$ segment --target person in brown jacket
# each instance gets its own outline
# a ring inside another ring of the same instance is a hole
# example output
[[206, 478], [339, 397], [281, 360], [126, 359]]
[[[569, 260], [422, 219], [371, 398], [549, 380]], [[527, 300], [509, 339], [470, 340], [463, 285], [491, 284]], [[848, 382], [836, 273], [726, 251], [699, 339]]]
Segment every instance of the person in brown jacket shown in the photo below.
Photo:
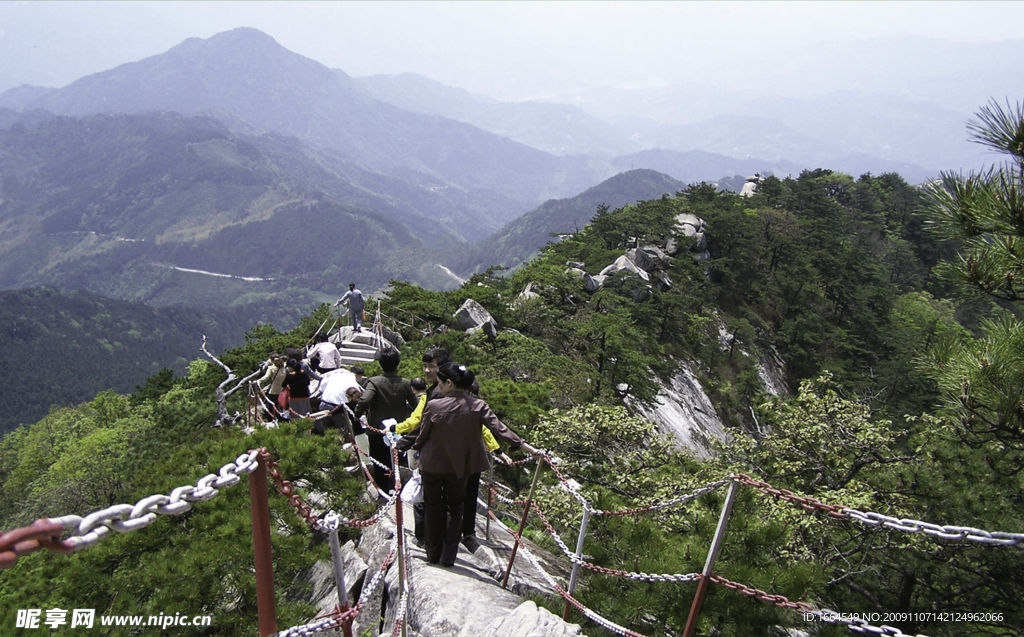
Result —
[[537, 450], [526, 443], [500, 421], [486, 402], [468, 393], [476, 375], [465, 367], [449, 362], [441, 366], [437, 372], [438, 386], [444, 394], [443, 398], [428, 401], [424, 409], [419, 433], [412, 447], [420, 451], [419, 460], [424, 492], [426, 537], [425, 548], [428, 562], [452, 567], [457, 556], [461, 536], [463, 505], [468, 477], [489, 467], [481, 427], [486, 426], [498, 440], [506, 442], [512, 450], [521, 449], [535, 455]]

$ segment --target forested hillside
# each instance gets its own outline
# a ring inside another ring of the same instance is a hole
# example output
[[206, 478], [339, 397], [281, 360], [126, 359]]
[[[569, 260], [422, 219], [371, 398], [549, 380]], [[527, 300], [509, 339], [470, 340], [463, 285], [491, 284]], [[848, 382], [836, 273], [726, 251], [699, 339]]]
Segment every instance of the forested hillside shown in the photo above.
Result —
[[456, 252], [448, 258], [447, 263], [459, 273], [469, 275], [492, 266], [511, 268], [516, 267], [535, 256], [541, 247], [554, 240], [553, 236], [569, 234], [577, 231], [588, 224], [600, 207], [615, 208], [642, 200], [657, 198], [665, 194], [673, 194], [685, 187], [683, 183], [652, 170], [637, 169], [621, 173], [571, 198], [548, 201], [511, 222], [499, 231]]
[[285, 327], [297, 324], [304, 311], [297, 307], [289, 314], [274, 306], [256, 303], [234, 309], [153, 308], [142, 303], [120, 301], [85, 292], [61, 291], [51, 287], [0, 292], [0, 330], [3, 346], [0, 350], [0, 364], [10, 372], [0, 388], [0, 402], [6, 407], [0, 415], [0, 432], [6, 433], [19, 425], [29, 425], [43, 418], [52, 406], [71, 407], [88, 400], [104, 390], [129, 393], [159, 372], [161, 376], [182, 375], [198, 355], [203, 336], [209, 337], [207, 347], [215, 353], [240, 344], [255, 319]]
[[[765, 181], [750, 199], [696, 183], [673, 195], [607, 210], [506, 278], [490, 269], [453, 291], [439, 293], [395, 280], [384, 310], [405, 323], [402, 376], [419, 375], [419, 353], [439, 344], [479, 374], [482, 395], [511, 427], [561, 460], [560, 468], [600, 510], [640, 507], [676, 497], [739, 472], [825, 503], [893, 517], [898, 523], [873, 526], [767, 497], [765, 492], [745, 487], [735, 505], [715, 574], [759, 590], [846, 613], [897, 614], [879, 621], [911, 634], [1017, 636], [1024, 630], [1024, 550], [1015, 539], [1024, 526], [1019, 320], [1018, 209], [1005, 184], [1020, 186], [1024, 113], [989, 108], [973, 128], [983, 142], [1007, 154], [1009, 163], [993, 173], [949, 174], [923, 192], [893, 174], [851, 176], [822, 169]], [[182, 378], [155, 377], [132, 398], [106, 393], [6, 436], [0, 448], [1, 513], [7, 529], [41, 516], [85, 512], [183, 485], [254, 446], [268, 445], [289, 478], [306, 480], [345, 516], [361, 512], [357, 478], [338, 469], [348, 462], [336, 439], [305, 436], [305, 422], [247, 436], [238, 427], [210, 430], [216, 414], [211, 395], [225, 372], [201, 359]], [[205, 634], [254, 634], [256, 624], [244, 495], [199, 504], [183, 518], [105, 541], [72, 557], [31, 554], [0, 575], [0, 599], [11, 608], [94, 607], [124, 613], [211, 607], [224, 618]], [[680, 508], [660, 509], [646, 516], [592, 518], [583, 553], [598, 567], [653, 573], [700, 573], [723, 500], [720, 490]], [[733, 436], [712, 460], [697, 462], [628, 407], [655, 399], [662, 381], [676, 372], [688, 360]], [[681, 633], [695, 585], [618, 578], [587, 570], [576, 594], [585, 605], [646, 636]], [[793, 629], [820, 635], [848, 635], [847, 627], [805, 622], [798, 613], [714, 585], [703, 603], [699, 633], [744, 636]], [[282, 515], [274, 549], [284, 622], [310, 616], [302, 575], [327, 549], [295, 516]], [[253, 372], [271, 349], [301, 344], [329, 312], [324, 305], [289, 334], [258, 326], [222, 361], [241, 375]], [[499, 325], [496, 339], [459, 331], [427, 336], [418, 326], [446, 322], [467, 297], [482, 303]], [[581, 515], [572, 497], [547, 473], [536, 496], [562, 537], [574, 537]], [[759, 354], [773, 350], [783, 359], [793, 394], [769, 398], [755, 368]], [[607, 266], [637, 247], [656, 255], [644, 277], [627, 267], [595, 279]], [[529, 487], [522, 469], [499, 467], [495, 474], [515, 490]], [[538, 519], [533, 519], [530, 538], [559, 553]], [[704, 219], [703, 237], [684, 232], [680, 214]], [[950, 526], [979, 529], [998, 542], [975, 542]], [[228, 400], [229, 412], [244, 409], [244, 391]], [[900, 532], [903, 527], [935, 531], [942, 535]], [[588, 623], [586, 634], [603, 635], [603, 629]], [[559, 614], [562, 603], [541, 600]]]

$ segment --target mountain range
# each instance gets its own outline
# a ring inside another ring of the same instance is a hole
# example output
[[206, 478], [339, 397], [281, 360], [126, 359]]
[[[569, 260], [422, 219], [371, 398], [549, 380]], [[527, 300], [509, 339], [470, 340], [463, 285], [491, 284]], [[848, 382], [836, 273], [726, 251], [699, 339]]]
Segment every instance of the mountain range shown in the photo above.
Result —
[[[726, 115], [697, 124], [669, 124], [641, 117], [627, 124], [600, 119], [578, 106], [538, 102], [508, 103], [453, 88], [414, 74], [356, 78], [289, 51], [261, 31], [244, 27], [205, 39], [191, 38], [159, 55], [81, 78], [62, 88], [22, 86], [0, 93], [0, 288], [52, 285], [163, 305], [224, 306], [278, 297], [329, 302], [353, 279], [369, 292], [386, 288], [389, 279], [405, 279], [434, 289], [455, 286], [458, 278], [497, 264], [516, 266], [557, 233], [586, 223], [600, 205], [616, 206], [674, 191], [699, 180], [736, 184], [753, 172], [788, 174], [834, 161], [868, 172], [896, 171], [919, 178], [928, 173], [922, 166], [873, 154], [837, 133], [831, 146], [772, 117]], [[657, 100], [636, 105], [638, 114], [656, 114]], [[824, 128], [829, 117], [802, 114], [808, 122]], [[765, 103], [765, 110], [786, 111], [786, 103]]]

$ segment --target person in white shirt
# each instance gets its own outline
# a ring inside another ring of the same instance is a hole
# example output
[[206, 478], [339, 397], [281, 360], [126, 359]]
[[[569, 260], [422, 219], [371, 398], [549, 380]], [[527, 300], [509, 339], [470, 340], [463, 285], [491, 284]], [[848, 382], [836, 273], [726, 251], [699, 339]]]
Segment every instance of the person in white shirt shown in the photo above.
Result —
[[324, 435], [326, 427], [330, 426], [342, 431], [344, 440], [353, 440], [353, 430], [349, 410], [344, 406], [349, 403], [353, 403], [362, 395], [363, 390], [356, 381], [354, 375], [346, 370], [338, 370], [324, 375], [319, 389], [320, 397], [319, 417], [315, 421], [311, 432], [315, 435]]
[[329, 342], [324, 335], [319, 333], [314, 337], [315, 345], [307, 351], [307, 358], [311, 360], [315, 357], [318, 361], [314, 368], [322, 375], [340, 368], [342, 363], [340, 352], [334, 344]]

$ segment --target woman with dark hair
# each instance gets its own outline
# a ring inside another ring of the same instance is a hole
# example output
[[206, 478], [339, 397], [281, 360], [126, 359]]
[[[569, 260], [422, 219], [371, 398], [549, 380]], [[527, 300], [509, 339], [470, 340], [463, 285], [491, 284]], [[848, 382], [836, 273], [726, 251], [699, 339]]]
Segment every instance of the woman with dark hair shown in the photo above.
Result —
[[485, 402], [469, 393], [476, 375], [465, 367], [448, 362], [437, 370], [438, 386], [445, 397], [427, 402], [424, 409], [420, 431], [412, 448], [420, 451], [420, 466], [424, 492], [426, 537], [425, 548], [428, 562], [452, 567], [457, 556], [461, 535], [464, 498], [468, 477], [489, 467], [481, 429], [481, 425], [490, 430], [498, 440], [506, 442], [513, 451], [520, 448], [533, 455], [538, 452], [504, 425]]
[[289, 389], [289, 408], [295, 412], [301, 417], [307, 416], [310, 412], [310, 387], [311, 379], [302, 368], [298, 360], [294, 358], [289, 358], [286, 364], [289, 371], [282, 384]]

